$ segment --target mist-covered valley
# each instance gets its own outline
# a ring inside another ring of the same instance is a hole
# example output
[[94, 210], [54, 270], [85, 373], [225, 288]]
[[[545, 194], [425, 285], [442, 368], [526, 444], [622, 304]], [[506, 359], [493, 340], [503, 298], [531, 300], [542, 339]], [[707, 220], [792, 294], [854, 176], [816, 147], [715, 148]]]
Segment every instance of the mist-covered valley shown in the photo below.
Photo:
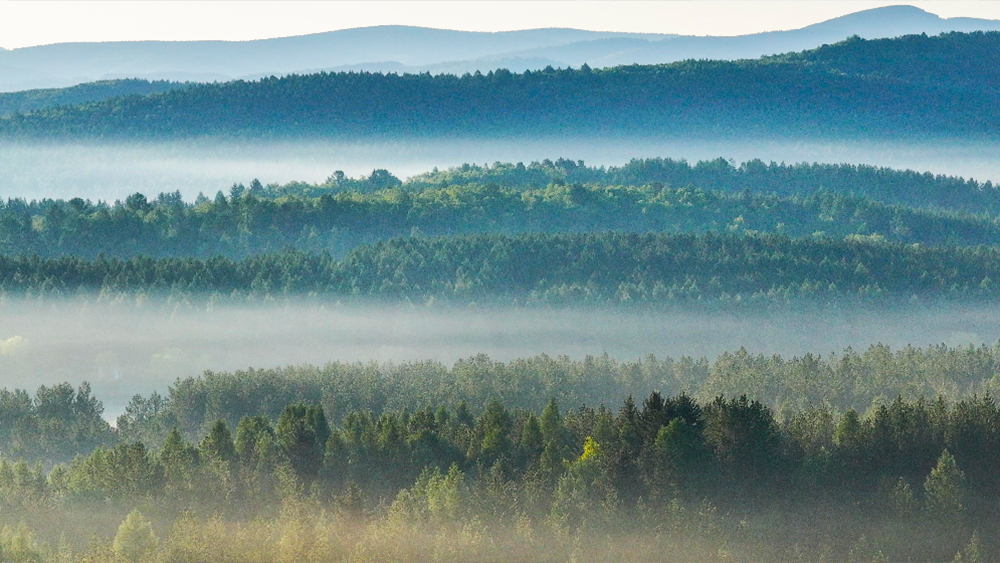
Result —
[[903, 346], [993, 344], [1000, 340], [1000, 306], [916, 306], [887, 311], [878, 307], [842, 310], [811, 308], [769, 312], [649, 311], [588, 307], [495, 309], [400, 306], [353, 306], [293, 300], [248, 305], [230, 303], [204, 307], [156, 302], [112, 304], [74, 299], [56, 300], [5, 299], [0, 306], [0, 369], [6, 387], [33, 390], [41, 385], [88, 381], [105, 404], [107, 417], [117, 417], [134, 394], [162, 393], [177, 379], [197, 376], [207, 370], [219, 371], [336, 362], [402, 362], [434, 360], [447, 364], [482, 353], [502, 362], [543, 354], [576, 357], [606, 354], [617, 360], [638, 360], [648, 355], [715, 359], [716, 355], [743, 347], [753, 353], [789, 355], [839, 352], [848, 347], [861, 351], [878, 342], [898, 349]]
[[[511, 561], [964, 561], [996, 560], [1000, 456], [1000, 174], [995, 151], [1000, 34], [979, 32], [845, 41], [762, 59], [467, 74], [320, 73], [186, 86], [102, 83], [77, 90], [17, 93], [0, 125], [0, 561], [132, 563]], [[154, 85], [167, 92], [114, 97]]]
[[908, 141], [853, 141], [829, 142], [807, 139], [707, 140], [603, 137], [567, 138], [555, 136], [529, 139], [427, 139], [404, 141], [225, 141], [206, 139], [179, 141], [147, 142], [0, 141], [0, 198], [80, 198], [113, 202], [138, 192], [154, 198], [158, 193], [180, 191], [186, 200], [193, 201], [200, 192], [209, 197], [235, 183], [247, 183], [255, 177], [265, 183], [322, 182], [338, 169], [353, 177], [369, 174], [373, 169], [386, 169], [401, 178], [467, 163], [528, 162], [560, 158], [583, 160], [590, 166], [618, 166], [634, 158], [665, 157], [694, 161], [724, 158], [740, 162], [752, 159], [792, 163], [805, 162], [866, 164], [1000, 182], [1000, 166], [993, 143], [960, 140], [916, 142]]

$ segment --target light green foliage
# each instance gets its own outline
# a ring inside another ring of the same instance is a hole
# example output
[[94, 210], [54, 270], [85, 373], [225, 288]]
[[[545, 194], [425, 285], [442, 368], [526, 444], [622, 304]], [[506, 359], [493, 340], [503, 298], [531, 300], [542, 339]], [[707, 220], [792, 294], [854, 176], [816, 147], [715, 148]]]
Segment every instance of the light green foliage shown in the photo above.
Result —
[[938, 459], [937, 464], [927, 477], [924, 484], [926, 509], [933, 515], [944, 518], [953, 517], [960, 514], [964, 511], [968, 493], [965, 474], [959, 467], [954, 457], [945, 449]]
[[36, 542], [35, 535], [22, 520], [15, 528], [5, 527], [0, 531], [0, 559], [6, 563], [43, 563], [43, 558], [40, 548]]
[[159, 540], [152, 528], [152, 524], [137, 510], [133, 510], [120, 525], [114, 538], [112, 546], [116, 555], [132, 563], [137, 563], [144, 560], [157, 546]]
[[458, 523], [467, 510], [467, 493], [464, 474], [460, 470], [454, 463], [444, 475], [437, 467], [425, 469], [411, 488], [400, 491], [390, 509], [391, 517], [401, 522], [416, 524], [429, 521], [437, 524]]
[[111, 448], [99, 448], [88, 456], [75, 458], [68, 468], [68, 480], [71, 491], [87, 496], [117, 498], [134, 498], [148, 495], [156, 490], [162, 479], [161, 467], [157, 464], [142, 443], [124, 443]]

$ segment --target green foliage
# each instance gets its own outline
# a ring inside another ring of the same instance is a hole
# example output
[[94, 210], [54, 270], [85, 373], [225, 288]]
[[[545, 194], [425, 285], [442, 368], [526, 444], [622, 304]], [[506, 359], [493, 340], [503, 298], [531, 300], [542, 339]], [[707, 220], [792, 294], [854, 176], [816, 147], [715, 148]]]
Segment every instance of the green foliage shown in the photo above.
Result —
[[489, 233], [535, 233], [627, 231], [705, 233], [776, 233], [800, 238], [820, 231], [836, 239], [853, 236], [903, 243], [976, 245], [996, 242], [1000, 229], [992, 219], [1000, 214], [1000, 192], [990, 183], [866, 166], [807, 164], [789, 165], [748, 161], [739, 166], [721, 159], [694, 164], [666, 159], [634, 160], [621, 167], [597, 168], [562, 159], [521, 166], [497, 163], [491, 167], [468, 166], [417, 176], [400, 188], [387, 171], [357, 180], [339, 176], [320, 184], [261, 185], [259, 181], [234, 186], [228, 198], [220, 192], [213, 201], [183, 202], [179, 193], [165, 193], [152, 200], [138, 193], [112, 204], [79, 199], [26, 201], [15, 198], [0, 204], [0, 253], [91, 258], [149, 256], [179, 258], [225, 256], [236, 259], [291, 248], [341, 257], [360, 245], [418, 233], [425, 237]]
[[968, 544], [959, 552], [955, 556], [954, 562], [971, 563], [982, 563], [983, 560], [980, 541], [978, 532], [974, 532], [971, 537]]
[[552, 509], [552, 516], [560, 525], [575, 529], [586, 524], [608, 526], [615, 515], [618, 498], [607, 473], [607, 455], [603, 447], [588, 435], [583, 445], [583, 450], [578, 459], [568, 464], [565, 473], [559, 478], [554, 494]]
[[960, 514], [965, 510], [968, 494], [965, 474], [959, 467], [954, 457], [945, 449], [938, 459], [937, 464], [928, 476], [924, 484], [927, 510], [936, 516], [945, 518]]
[[913, 516], [917, 508], [917, 503], [915, 499], [910, 485], [904, 478], [900, 477], [890, 493], [889, 501], [892, 512], [902, 518]]
[[322, 406], [297, 403], [285, 408], [278, 420], [275, 432], [277, 441], [299, 478], [308, 483], [317, 476], [323, 463], [326, 444], [331, 434]]
[[[884, 398], [941, 396], [956, 403], [949, 449], [959, 460], [1000, 449], [1000, 438], [982, 430], [1000, 421], [991, 399], [1000, 383], [1000, 348], [993, 346], [935, 346], [894, 349], [876, 344], [861, 352], [850, 349], [824, 356], [808, 354], [796, 357], [762, 356], [743, 350], [723, 353], [715, 359], [683, 357], [616, 361], [606, 355], [577, 359], [544, 355], [501, 363], [481, 354], [447, 366], [435, 361], [391, 363], [340, 363], [206, 374], [176, 381], [166, 396], [134, 397], [113, 431], [105, 425], [103, 446], [137, 441], [162, 450], [156, 456], [170, 485], [189, 489], [197, 460], [212, 451], [230, 461], [234, 452], [247, 471], [276, 467], [286, 455], [273, 429], [287, 405], [300, 402], [322, 406], [324, 417], [336, 422], [351, 414], [351, 424], [341, 432], [331, 432], [323, 443], [366, 444], [365, 453], [391, 449], [414, 465], [391, 478], [407, 481], [415, 477], [428, 459], [448, 459], [439, 466], [445, 471], [455, 455], [472, 452], [486, 460], [509, 446], [515, 450], [508, 461], [538, 464], [558, 474], [571, 448], [590, 434], [603, 445], [619, 435], [611, 414], [595, 408], [587, 431], [580, 430], [581, 419], [568, 419], [558, 405], [612, 405], [655, 388], [630, 420], [628, 432], [636, 438], [654, 442], [660, 430], [679, 417], [694, 429], [705, 423], [695, 398], [709, 404], [718, 395], [736, 396], [739, 391], [782, 414], [809, 454], [837, 447], [853, 456], [843, 460], [852, 467], [861, 462], [859, 448], [870, 431], [859, 412], [880, 413], [879, 429], [893, 416], [921, 421], [943, 408], [936, 403], [918, 402], [911, 408]], [[37, 435], [35, 427], [16, 423], [20, 417], [34, 417], [34, 398], [23, 390], [0, 390], [0, 420], [12, 421], [0, 449], [5, 457], [56, 464], [93, 450], [93, 442], [78, 442], [78, 434], [53, 424], [51, 433]], [[18, 492], [35, 478], [15, 482], [12, 464], [0, 465], [0, 496], [29, 498]], [[476, 425], [475, 416], [495, 400], [492, 423]], [[904, 471], [891, 477], [905, 476], [910, 483], [922, 483], [925, 475]], [[50, 449], [15, 449], [12, 444], [28, 444], [51, 443]], [[963, 467], [973, 482], [987, 478], [976, 469]], [[215, 437], [204, 442], [202, 456], [189, 442], [199, 443], [214, 429]], [[235, 438], [225, 439], [218, 421], [236, 430]], [[922, 453], [922, 459], [935, 461], [939, 450]], [[921, 422], [919, 433], [941, 434]], [[812, 412], [814, 407], [821, 409], [809, 417], [783, 413]], [[536, 414], [521, 418], [519, 408]], [[405, 421], [398, 413], [408, 409]]]
[[[892, 209], [899, 212], [906, 208], [960, 211], [976, 215], [986, 212], [995, 217], [1000, 209], [1000, 193], [991, 182], [980, 183], [974, 180], [866, 165], [804, 163], [786, 164], [753, 159], [739, 164], [720, 158], [693, 163], [667, 158], [633, 159], [623, 166], [596, 167], [563, 158], [516, 164], [497, 162], [492, 165], [468, 164], [412, 176], [405, 185], [414, 195], [413, 206], [432, 194], [453, 194], [452, 207], [477, 199], [506, 207], [515, 204], [507, 194], [520, 194], [526, 205], [520, 213], [533, 213], [561, 205], [578, 210], [576, 221], [592, 221], [603, 216], [598, 210], [614, 204], [619, 212], [631, 211], [630, 201], [640, 204], [644, 215], [661, 213], [702, 229], [729, 223], [734, 217], [744, 217], [744, 228], [766, 231], [782, 221], [788, 229], [826, 230], [867, 224], [886, 237], [900, 236], [902, 230], [915, 227], [907, 213], [896, 213], [892, 219], [882, 214]], [[585, 188], [583, 201], [571, 202], [570, 191]], [[772, 219], [769, 227], [762, 218]]]
[[[526, 546], [549, 538], [566, 548], [579, 538], [672, 538], [674, 549], [694, 550], [701, 542], [756, 545], [753, 560], [823, 560], [820, 556], [848, 561], [901, 560], [949, 561], [959, 551], [963, 561], [987, 558], [1000, 546], [970, 535], [965, 523], [995, 524], [997, 449], [962, 446], [1000, 440], [1000, 407], [992, 399], [975, 397], [954, 403], [898, 399], [861, 415], [852, 410], [839, 417], [820, 407], [775, 417], [771, 409], [745, 397], [699, 402], [687, 395], [664, 396], [654, 391], [639, 406], [628, 397], [617, 413], [583, 406], [562, 411], [549, 399], [531, 412], [491, 399], [475, 412], [436, 405], [377, 414], [364, 410], [347, 412], [339, 425], [325, 430], [321, 407], [297, 402], [284, 409], [273, 432], [267, 417], [243, 418], [233, 448], [227, 447], [225, 423], [210, 423], [196, 451], [176, 430], [169, 432], [153, 457], [140, 443], [101, 448], [45, 475], [42, 469], [0, 462], [0, 488], [15, 495], [0, 497], [0, 507], [38, 518], [38, 514], [80, 514], [114, 508], [137, 503], [157, 521], [174, 521], [173, 532], [160, 544], [149, 520], [133, 512], [86, 560], [169, 561], [336, 560], [356, 545], [381, 546], [388, 536], [413, 550], [429, 530], [437, 553], [461, 559], [442, 538], [461, 538], [465, 550], [503, 542], [510, 531]], [[48, 562], [50, 552], [25, 525], [0, 532], [4, 560]], [[545, 468], [543, 441], [553, 446], [559, 436], [570, 437], [558, 467]], [[923, 481], [923, 512], [909, 483]], [[818, 547], [803, 543], [816, 536], [837, 539]], [[254, 558], [234, 556], [253, 546]], [[211, 521], [200, 520], [198, 514], [217, 514]]]
[[234, 445], [235, 451], [243, 463], [253, 466], [266, 462], [266, 452], [270, 443], [274, 440], [274, 431], [268, 416], [258, 415], [256, 416], [244, 416], [240, 419]]
[[113, 439], [111, 428], [103, 418], [103, 406], [91, 393], [90, 384], [84, 383], [75, 390], [67, 382], [49, 387], [41, 385], [33, 398], [25, 391], [0, 389], [0, 449], [6, 457], [66, 461], [78, 452], [91, 450], [98, 446], [110, 443]]
[[43, 559], [41, 551], [34, 534], [22, 520], [15, 528], [5, 527], [0, 531], [0, 555], [5, 563], [42, 563]]
[[769, 409], [759, 402], [750, 400], [745, 395], [727, 401], [720, 396], [707, 406], [704, 412], [705, 423], [704, 438], [707, 445], [713, 452], [724, 475], [739, 490], [754, 491], [759, 488], [772, 488], [786, 469], [782, 462], [782, 439], [780, 430]]
[[237, 456], [237, 452], [231, 434], [225, 421], [220, 419], [213, 424], [208, 434], [203, 440], [199, 446], [199, 452], [204, 456], [224, 462], [234, 462]]
[[176, 493], [191, 492], [195, 491], [195, 485], [199, 460], [199, 453], [198, 449], [185, 442], [177, 428], [173, 428], [167, 436], [159, 453], [159, 463], [163, 470], [165, 488]]
[[133, 510], [126, 518], [119, 527], [113, 541], [113, 550], [116, 555], [131, 563], [138, 563], [155, 549], [159, 541], [157, 536], [153, 530], [150, 522], [144, 518], [138, 510]]
[[99, 448], [86, 457], [76, 457], [69, 466], [67, 478], [71, 492], [87, 497], [106, 498], [141, 498], [153, 494], [159, 487], [162, 482], [162, 470], [142, 443], [123, 443], [111, 448]]
[[861, 299], [882, 302], [945, 299], [975, 301], [994, 297], [1000, 287], [989, 280], [1000, 279], [1000, 251], [992, 247], [956, 248], [817, 238], [790, 239], [776, 234], [756, 236], [606, 233], [549, 235], [485, 235], [432, 239], [394, 239], [354, 249], [339, 263], [326, 254], [314, 255], [291, 251], [242, 259], [97, 259], [17, 257], [0, 257], [0, 292], [17, 295], [99, 294], [104, 296], [163, 294], [186, 298], [194, 296], [253, 297], [315, 295], [360, 300], [575, 304], [584, 303], [645, 303], [742, 306], [797, 302], [832, 303]]
[[456, 464], [452, 464], [446, 474], [442, 474], [438, 467], [428, 468], [423, 471], [412, 488], [400, 491], [390, 510], [391, 515], [413, 525], [419, 525], [427, 521], [439, 524], [454, 523], [458, 522], [466, 515], [462, 512], [467, 506], [467, 493], [464, 475]]
[[699, 485], [707, 481], [711, 470], [712, 456], [701, 433], [683, 418], [675, 417], [667, 426], [661, 426], [657, 433], [651, 452], [650, 464], [653, 468], [649, 472], [651, 493], [659, 497], [672, 498], [682, 491], [699, 491]]

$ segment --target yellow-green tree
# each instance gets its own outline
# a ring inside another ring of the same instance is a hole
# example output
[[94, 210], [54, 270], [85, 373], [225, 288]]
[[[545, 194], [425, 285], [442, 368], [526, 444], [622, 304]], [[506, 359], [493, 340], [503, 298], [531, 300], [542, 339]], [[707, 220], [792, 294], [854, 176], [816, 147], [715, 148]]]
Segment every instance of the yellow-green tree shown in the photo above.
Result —
[[133, 510], [120, 525], [113, 541], [112, 548], [116, 555], [132, 563], [136, 563], [142, 560], [155, 549], [158, 543], [158, 538], [153, 530], [150, 522], [137, 510]]

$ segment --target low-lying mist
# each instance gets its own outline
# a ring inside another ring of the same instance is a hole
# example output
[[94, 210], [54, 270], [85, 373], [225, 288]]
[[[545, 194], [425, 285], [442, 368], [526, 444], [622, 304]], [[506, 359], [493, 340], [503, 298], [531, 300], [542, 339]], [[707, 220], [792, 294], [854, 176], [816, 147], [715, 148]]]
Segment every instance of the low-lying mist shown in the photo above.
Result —
[[247, 182], [255, 176], [265, 183], [294, 181], [321, 182], [338, 169], [357, 177], [382, 167], [402, 178], [427, 171], [467, 163], [526, 162], [562, 157], [585, 160], [590, 165], [621, 165], [633, 158], [660, 157], [683, 158], [693, 161], [726, 157], [740, 162], [755, 158], [767, 161], [869, 164], [1000, 182], [1000, 165], [993, 146], [982, 143], [827, 142], [784, 140], [710, 140], [579, 138], [548, 138], [505, 140], [448, 140], [418, 139], [407, 141], [352, 142], [340, 141], [232, 141], [204, 140], [120, 143], [100, 142], [0, 142], [0, 197], [22, 197], [28, 199], [77, 197], [115, 201], [137, 191], [150, 195], [178, 190], [190, 201], [202, 192], [209, 196], [237, 182]]
[[800, 355], [809, 352], [825, 354], [851, 346], [858, 350], [879, 342], [893, 346], [942, 344], [993, 343], [1000, 339], [1000, 307], [908, 307], [902, 310], [821, 311], [813, 309], [755, 313], [581, 309], [457, 309], [390, 306], [345, 306], [296, 301], [249, 305], [223, 304], [208, 309], [149, 302], [141, 305], [97, 303], [71, 299], [39, 301], [7, 300], [0, 302], [0, 375], [3, 387], [33, 389], [64, 381], [91, 381], [95, 394], [105, 402], [107, 417], [118, 415], [133, 395], [165, 390], [177, 377], [197, 376], [205, 370], [217, 371], [304, 363], [437, 360], [447, 364], [482, 352], [500, 361], [543, 354], [580, 357], [605, 353], [620, 360], [634, 360], [648, 355], [709, 357], [743, 347], [754, 353]]

